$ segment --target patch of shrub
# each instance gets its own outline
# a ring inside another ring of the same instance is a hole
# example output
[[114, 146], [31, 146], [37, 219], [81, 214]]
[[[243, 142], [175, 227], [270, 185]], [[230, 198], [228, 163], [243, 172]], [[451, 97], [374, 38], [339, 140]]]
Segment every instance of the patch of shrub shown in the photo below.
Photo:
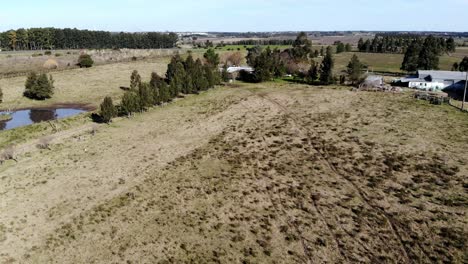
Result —
[[31, 55], [33, 56], [31, 57], [36, 57], [43, 56], [43, 54], [41, 53], [35, 53]]
[[48, 56], [52, 55], [52, 52], [48, 50], [49, 51], [45, 51], [44, 54]]
[[0, 156], [0, 161], [11, 160], [15, 160], [16, 162], [15, 155], [15, 150], [14, 146], [10, 146], [6, 148], [5, 149], [3, 152]]
[[63, 55], [60, 53], [55, 53], [55, 57], [59, 57]]
[[40, 138], [38, 142], [37, 147], [40, 149], [50, 149], [50, 145], [53, 139], [53, 137], [51, 136], [47, 136]]
[[3, 92], [1, 88], [0, 89], [0, 103], [4, 102], [3, 101]]
[[81, 67], [79, 68], [89, 68], [93, 66], [94, 62], [90, 55], [88, 54], [83, 54], [79, 56], [78, 63], [77, 65]]

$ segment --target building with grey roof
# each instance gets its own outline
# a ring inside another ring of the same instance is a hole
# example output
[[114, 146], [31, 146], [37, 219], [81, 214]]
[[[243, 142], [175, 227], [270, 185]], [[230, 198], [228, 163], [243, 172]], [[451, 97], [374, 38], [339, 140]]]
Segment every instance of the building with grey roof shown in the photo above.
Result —
[[419, 70], [416, 75], [406, 77], [398, 80], [398, 82], [408, 87], [422, 90], [433, 91], [439, 91], [445, 89], [451, 89], [455, 90], [464, 88], [467, 75], [468, 74], [464, 72], [446, 71], [424, 70]]

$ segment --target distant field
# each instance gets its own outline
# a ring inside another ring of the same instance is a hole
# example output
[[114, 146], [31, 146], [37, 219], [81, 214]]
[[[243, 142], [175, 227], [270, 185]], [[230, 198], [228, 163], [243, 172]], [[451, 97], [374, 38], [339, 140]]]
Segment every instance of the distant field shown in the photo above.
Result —
[[[356, 54], [362, 62], [369, 66], [369, 71], [375, 71], [392, 72], [399, 73], [404, 72], [400, 70], [400, 69], [404, 56], [403, 54], [393, 54], [371, 53], [351, 52], [353, 53], [348, 53], [334, 54], [336, 68], [335, 69], [336, 72], [340, 72], [346, 69], [348, 63], [353, 55]], [[457, 52], [448, 56], [446, 54], [440, 57], [440, 65], [439, 63], [440, 70], [450, 70], [455, 62], [460, 62], [464, 56], [468, 56], [468, 48], [458, 48]]]
[[[174, 49], [154, 49], [142, 50], [130, 49], [114, 50], [107, 49], [103, 50], [53, 50], [51, 55], [46, 55], [44, 50], [30, 51], [0, 52], [0, 76], [9, 76], [17, 74], [23, 74], [31, 71], [62, 70], [77, 68], [76, 64], [79, 56], [82, 53], [90, 54], [95, 62], [95, 65], [102, 65], [111, 63], [131, 61], [135, 59], [140, 60], [144, 58], [155, 58], [167, 56], [181, 51]], [[46, 67], [46, 62], [53, 62]], [[49, 66], [55, 64], [55, 66]]]
[[124, 93], [119, 87], [122, 86], [129, 86], [130, 77], [132, 70], [138, 70], [142, 77], [143, 81], [149, 81], [151, 72], [155, 71], [164, 76], [170, 57], [162, 57], [154, 60], [150, 60], [131, 62], [110, 64], [97, 66], [87, 69], [75, 69], [56, 72], [52, 73], [55, 83], [55, 94], [51, 99], [44, 101], [31, 100], [22, 96], [26, 76], [0, 79], [0, 86], [4, 92], [3, 101], [0, 105], [0, 109], [15, 109], [29, 107], [49, 106], [54, 104], [75, 103], [89, 104], [92, 106], [97, 107], [105, 96], [109, 95], [117, 99]]

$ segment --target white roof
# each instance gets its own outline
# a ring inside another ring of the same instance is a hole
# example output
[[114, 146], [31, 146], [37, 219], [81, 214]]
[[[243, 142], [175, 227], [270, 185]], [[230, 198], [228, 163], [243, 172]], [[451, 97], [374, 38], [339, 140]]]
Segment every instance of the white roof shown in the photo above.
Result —
[[251, 67], [228, 67], [227, 70], [228, 73], [232, 73], [241, 71], [243, 70], [249, 72], [253, 72], [253, 68]]
[[431, 76], [432, 80], [453, 80], [458, 81], [465, 80], [466, 76], [467, 73], [463, 72], [453, 71], [444, 71], [424, 70], [419, 70], [418, 72], [418, 76], [421, 80], [429, 76]]

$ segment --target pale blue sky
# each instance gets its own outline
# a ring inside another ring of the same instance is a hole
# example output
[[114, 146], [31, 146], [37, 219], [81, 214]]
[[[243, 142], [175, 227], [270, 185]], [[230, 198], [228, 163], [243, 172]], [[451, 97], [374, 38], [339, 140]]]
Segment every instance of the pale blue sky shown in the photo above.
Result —
[[270, 0], [166, 0], [162, 1], [152, 0], [81, 0], [77, 1], [55, 0], [15, 0], [0, 2], [0, 32], [11, 28], [48, 27], [76, 27], [82, 29], [93, 29], [115, 31], [293, 31], [306, 30], [310, 31], [349, 30], [410, 30], [433, 31], [468, 31], [468, 0]]

